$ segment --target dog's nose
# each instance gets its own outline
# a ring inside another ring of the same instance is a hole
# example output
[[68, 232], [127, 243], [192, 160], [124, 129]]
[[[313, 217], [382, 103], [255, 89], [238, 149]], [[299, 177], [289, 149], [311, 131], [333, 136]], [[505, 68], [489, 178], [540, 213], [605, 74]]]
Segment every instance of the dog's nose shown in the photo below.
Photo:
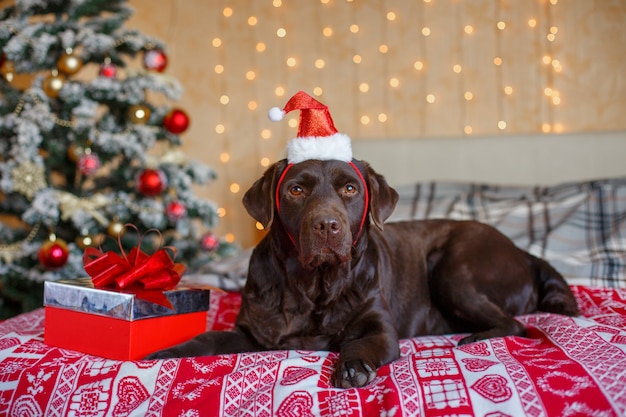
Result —
[[314, 223], [313, 229], [317, 234], [321, 235], [338, 234], [341, 230], [341, 225], [336, 219], [332, 218], [326, 218], [324, 219], [320, 219]]

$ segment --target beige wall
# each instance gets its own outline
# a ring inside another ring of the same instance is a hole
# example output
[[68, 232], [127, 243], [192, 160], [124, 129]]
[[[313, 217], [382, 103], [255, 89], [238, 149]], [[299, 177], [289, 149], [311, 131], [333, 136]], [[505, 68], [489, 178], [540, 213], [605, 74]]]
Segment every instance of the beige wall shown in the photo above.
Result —
[[[527, 134], [626, 130], [626, 3], [622, 0], [407, 0], [401, 1], [335, 0], [279, 1], [263, 0], [130, 0], [136, 12], [128, 25], [162, 39], [168, 45], [169, 67], [167, 72], [181, 81], [186, 91], [178, 104], [190, 114], [192, 125], [183, 137], [186, 152], [216, 168], [220, 178], [208, 188], [199, 191], [227, 209], [218, 233], [230, 233], [245, 247], [259, 236], [240, 202], [243, 192], [264, 170], [262, 158], [272, 162], [284, 156], [284, 143], [295, 135], [296, 113], [279, 123], [268, 122], [267, 109], [283, 105], [292, 94], [301, 89], [315, 95], [330, 108], [337, 128], [355, 141], [388, 138], [433, 138], [494, 135]], [[229, 191], [232, 184], [240, 185], [238, 193]], [[282, 38], [277, 33], [281, 28], [287, 33]]]

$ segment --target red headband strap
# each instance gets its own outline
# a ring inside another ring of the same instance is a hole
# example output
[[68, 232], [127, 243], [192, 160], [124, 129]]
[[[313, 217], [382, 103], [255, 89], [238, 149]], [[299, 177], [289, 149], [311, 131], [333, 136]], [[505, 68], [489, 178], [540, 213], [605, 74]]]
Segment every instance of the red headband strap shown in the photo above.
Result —
[[[369, 200], [369, 194], [366, 180], [361, 172], [354, 163], [355, 162], [351, 161], [347, 162], [355, 171], [359, 177], [364, 187], [364, 193], [365, 197], [364, 208], [360, 223], [359, 229], [353, 243], [354, 246], [359, 238], [365, 223], [367, 217]], [[280, 211], [280, 200], [279, 196], [280, 186], [287, 172], [294, 164], [290, 163], [285, 168], [280, 176], [276, 185], [275, 196], [276, 211], [278, 215]], [[294, 246], [296, 245], [295, 240], [291, 234], [288, 231], [287, 233]]]
[[358, 175], [364, 187], [365, 200], [364, 205], [364, 210], [362, 215], [360, 224], [359, 229], [355, 238], [352, 245], [355, 245], [361, 233], [364, 226], [368, 211], [369, 195], [367, 183], [362, 173], [356, 166], [353, 161], [347, 163], [352, 166], [355, 171]]

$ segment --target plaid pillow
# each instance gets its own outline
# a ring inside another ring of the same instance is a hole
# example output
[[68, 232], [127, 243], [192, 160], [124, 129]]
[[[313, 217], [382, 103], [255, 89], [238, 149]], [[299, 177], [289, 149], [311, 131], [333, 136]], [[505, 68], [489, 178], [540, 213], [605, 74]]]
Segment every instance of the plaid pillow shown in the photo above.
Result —
[[472, 219], [493, 225], [514, 241], [517, 246], [547, 260], [564, 275], [571, 285], [601, 286], [626, 288], [626, 178], [621, 178], [561, 184], [548, 187], [528, 187], [500, 186], [485, 184], [431, 182], [396, 188], [400, 195], [400, 200], [390, 220], [422, 219], [433, 218]]

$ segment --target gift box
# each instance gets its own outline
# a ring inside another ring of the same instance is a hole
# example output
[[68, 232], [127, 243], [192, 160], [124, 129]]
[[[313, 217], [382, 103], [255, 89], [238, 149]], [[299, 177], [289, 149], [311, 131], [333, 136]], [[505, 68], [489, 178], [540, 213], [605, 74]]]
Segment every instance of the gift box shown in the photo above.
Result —
[[71, 280], [45, 282], [44, 289], [45, 323], [44, 342], [50, 345], [108, 358], [122, 360], [138, 360], [153, 352], [185, 341], [205, 331], [210, 292], [209, 290], [189, 287], [179, 284], [172, 289], [161, 291], [124, 291], [119, 289], [95, 288], [90, 277]]

